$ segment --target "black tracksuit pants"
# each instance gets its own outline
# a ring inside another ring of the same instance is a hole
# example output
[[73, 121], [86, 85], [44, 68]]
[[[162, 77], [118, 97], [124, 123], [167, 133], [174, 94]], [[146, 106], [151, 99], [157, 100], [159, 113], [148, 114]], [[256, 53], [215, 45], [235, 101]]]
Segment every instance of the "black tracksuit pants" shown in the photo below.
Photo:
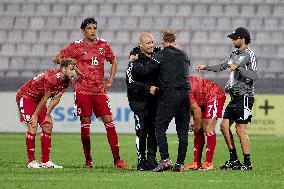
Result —
[[156, 162], [157, 143], [155, 133], [155, 126], [156, 112], [156, 108], [157, 107], [153, 106], [151, 108], [147, 108], [143, 110], [137, 111], [134, 112], [135, 125], [136, 137], [136, 144], [138, 160], [138, 164], [141, 160], [146, 160], [146, 149], [147, 151], [147, 160], [153, 163]]
[[169, 158], [168, 147], [166, 132], [171, 121], [174, 116], [175, 118], [176, 129], [179, 141], [177, 163], [179, 164], [183, 164], [186, 157], [188, 142], [188, 130], [190, 117], [189, 91], [184, 89], [178, 89], [168, 88], [162, 91], [161, 91], [158, 102], [157, 115], [156, 122], [156, 126], [155, 130], [157, 142], [162, 160]]

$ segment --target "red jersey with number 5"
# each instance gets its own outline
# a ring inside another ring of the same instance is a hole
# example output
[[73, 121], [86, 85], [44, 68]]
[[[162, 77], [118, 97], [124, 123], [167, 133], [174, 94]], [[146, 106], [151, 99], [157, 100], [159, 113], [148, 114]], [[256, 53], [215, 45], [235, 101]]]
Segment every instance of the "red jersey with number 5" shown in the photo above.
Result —
[[52, 97], [60, 92], [65, 92], [68, 87], [72, 84], [72, 80], [71, 79], [69, 83], [63, 83], [60, 79], [60, 69], [53, 69], [42, 73], [35, 77], [31, 80], [28, 80], [18, 91], [17, 95], [17, 99], [21, 98], [19, 97], [24, 97], [29, 99], [35, 102], [40, 102], [40, 101], [44, 95], [45, 92], [48, 91], [52, 92]]
[[74, 42], [69, 45], [60, 51], [61, 55], [65, 58], [72, 58], [76, 60], [77, 67], [82, 74], [78, 74], [78, 76], [75, 87], [75, 91], [81, 93], [91, 95], [99, 95], [107, 93], [103, 90], [104, 73], [104, 62], [105, 60], [109, 62], [115, 59], [115, 56], [109, 44], [103, 39], [97, 38], [95, 44], [90, 44], [86, 42], [86, 41], [82, 39]]
[[223, 89], [215, 83], [208, 79], [196, 76], [189, 76], [189, 81], [191, 86], [190, 97], [190, 104], [193, 104], [195, 101], [200, 107], [204, 105], [205, 105], [209, 102], [213, 101], [220, 98], [224, 98], [225, 97], [225, 93]]

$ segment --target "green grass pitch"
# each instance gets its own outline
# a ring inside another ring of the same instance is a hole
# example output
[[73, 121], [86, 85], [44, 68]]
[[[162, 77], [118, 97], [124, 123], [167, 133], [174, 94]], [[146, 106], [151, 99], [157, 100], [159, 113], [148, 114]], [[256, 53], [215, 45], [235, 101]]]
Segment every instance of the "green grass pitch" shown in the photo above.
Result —
[[[25, 148], [25, 135], [17, 133], [0, 133], [0, 189], [23, 188], [40, 188], [44, 189], [55, 188], [141, 188], [211, 188], [251, 188], [255, 189], [270, 188], [284, 188], [284, 136], [251, 136], [250, 138], [252, 149], [252, 161], [254, 166], [252, 171], [225, 171], [219, 169], [219, 165], [229, 158], [222, 135], [217, 137], [217, 145], [214, 160], [215, 169], [212, 171], [188, 171], [180, 173], [170, 172], [155, 173], [151, 172], [139, 172], [135, 170], [136, 166], [136, 157], [135, 138], [134, 134], [119, 134], [121, 157], [132, 166], [130, 170], [121, 170], [113, 167], [112, 157], [111, 152], [104, 134], [92, 134], [92, 153], [95, 167], [92, 169], [83, 168], [84, 162], [83, 154], [80, 139], [80, 134], [54, 134], [51, 156], [51, 160], [60, 165], [64, 165], [64, 169], [30, 169], [26, 168], [26, 164], [27, 158]], [[168, 135], [168, 140], [171, 158], [175, 163], [177, 151], [177, 139], [176, 135]], [[193, 136], [189, 135], [189, 144], [186, 163], [193, 159]], [[36, 155], [38, 160], [40, 160], [39, 140], [40, 135], [37, 134], [36, 142], [37, 140]], [[243, 160], [239, 144], [237, 150], [241, 161]], [[238, 138], [235, 143], [239, 143]]]

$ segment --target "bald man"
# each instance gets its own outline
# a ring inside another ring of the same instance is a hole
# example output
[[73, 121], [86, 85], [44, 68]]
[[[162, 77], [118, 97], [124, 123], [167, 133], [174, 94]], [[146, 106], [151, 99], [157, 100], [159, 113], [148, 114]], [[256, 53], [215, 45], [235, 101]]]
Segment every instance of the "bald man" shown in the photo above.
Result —
[[126, 73], [127, 95], [130, 107], [134, 114], [135, 123], [137, 155], [138, 157], [137, 170], [144, 171], [150, 170], [154, 169], [157, 165], [156, 157], [157, 145], [155, 134], [155, 124], [157, 104], [157, 94], [156, 96], [158, 90], [157, 85], [157, 73], [144, 73], [143, 67], [151, 63], [151, 59], [155, 50], [156, 51], [160, 48], [154, 48], [154, 39], [151, 34], [146, 32], [142, 32], [139, 36], [138, 46], [132, 49], [130, 55], [129, 64]]

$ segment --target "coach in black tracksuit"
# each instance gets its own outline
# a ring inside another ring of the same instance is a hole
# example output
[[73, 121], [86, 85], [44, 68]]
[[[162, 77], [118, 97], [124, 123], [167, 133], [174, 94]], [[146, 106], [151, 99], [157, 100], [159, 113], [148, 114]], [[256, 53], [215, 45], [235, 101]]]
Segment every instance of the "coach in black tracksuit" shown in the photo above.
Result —
[[[144, 66], [152, 62], [152, 57], [154, 48], [153, 37], [150, 33], [142, 32], [139, 38], [139, 47], [135, 47], [131, 52], [130, 55], [138, 55], [138, 59], [129, 63], [126, 75], [127, 93], [130, 108], [134, 113], [136, 136], [136, 143], [137, 153], [138, 159], [137, 170], [150, 170], [154, 169], [157, 165], [156, 156], [157, 148], [157, 144], [155, 134], [155, 124], [157, 105], [157, 95], [155, 94], [157, 89], [156, 87], [158, 83], [157, 73], [155, 71], [151, 73], [145, 73], [143, 69]], [[146, 157], [146, 148], [147, 150], [147, 160]]]
[[176, 130], [179, 139], [178, 154], [176, 164], [172, 170], [175, 171], [182, 171], [184, 170], [183, 166], [187, 151], [188, 141], [188, 130], [190, 117], [189, 100], [190, 85], [188, 80], [190, 61], [187, 53], [175, 47], [176, 43], [176, 34], [174, 30], [165, 30], [163, 33], [163, 37], [162, 41], [164, 49], [154, 54], [153, 58], [155, 65], [158, 65], [159, 75], [158, 77], [159, 81], [159, 85], [158, 103], [155, 133], [161, 157], [161, 161], [154, 170], [158, 172], [169, 169], [172, 163], [169, 157], [167, 139], [166, 134], [169, 124], [173, 117], [175, 117]]

